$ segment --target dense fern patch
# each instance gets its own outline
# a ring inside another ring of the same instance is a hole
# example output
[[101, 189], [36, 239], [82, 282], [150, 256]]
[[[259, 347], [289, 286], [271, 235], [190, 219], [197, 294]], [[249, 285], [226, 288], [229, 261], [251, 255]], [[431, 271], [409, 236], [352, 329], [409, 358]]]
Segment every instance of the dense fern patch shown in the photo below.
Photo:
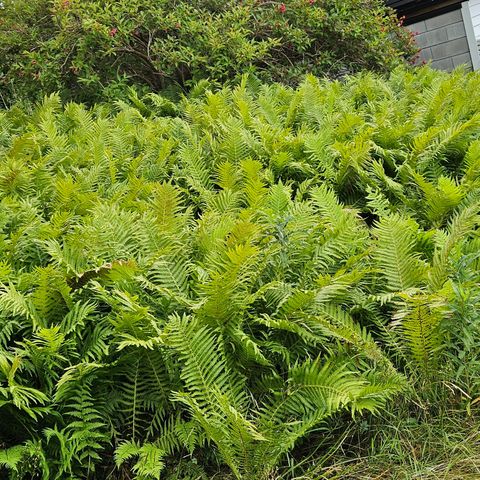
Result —
[[380, 412], [399, 391], [455, 392], [455, 399], [475, 409], [480, 393], [475, 361], [458, 368], [458, 358], [476, 358], [477, 339], [464, 337], [480, 328], [474, 312], [477, 298], [480, 147], [480, 76], [458, 72], [450, 76], [422, 68], [416, 72], [396, 71], [387, 82], [371, 74], [351, 78], [344, 83], [307, 78], [297, 90], [278, 85], [262, 86], [246, 78], [238, 87], [213, 93], [197, 91], [175, 106], [156, 94], [110, 107], [101, 105], [88, 109], [78, 104], [61, 105], [57, 96], [48, 97], [31, 115], [14, 109], [0, 113], [0, 425], [0, 463], [11, 478], [155, 478], [174, 470], [178, 478], [206, 478], [220, 470], [239, 479], [271, 479], [295, 444], [330, 417], [344, 413]]

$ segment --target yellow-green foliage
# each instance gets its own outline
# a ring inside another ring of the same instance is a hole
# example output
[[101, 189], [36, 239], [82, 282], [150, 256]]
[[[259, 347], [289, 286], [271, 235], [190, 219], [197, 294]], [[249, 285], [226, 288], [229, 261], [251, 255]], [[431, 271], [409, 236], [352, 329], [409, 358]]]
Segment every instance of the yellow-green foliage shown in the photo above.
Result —
[[187, 467], [207, 477], [219, 466], [240, 479], [268, 479], [298, 441], [338, 411], [377, 412], [393, 394], [408, 385], [431, 385], [448, 373], [450, 339], [446, 331], [456, 288], [454, 266], [477, 246], [480, 119], [480, 76], [458, 72], [450, 76], [425, 69], [414, 72], [396, 71], [387, 82], [371, 74], [353, 77], [342, 83], [308, 78], [296, 91], [280, 85], [260, 86], [245, 78], [237, 88], [202, 93], [173, 105], [156, 95], [89, 109], [77, 104], [63, 105], [52, 95], [29, 116], [16, 109], [0, 113], [0, 448], [0, 462], [12, 478], [107, 478], [112, 472], [120, 478], [151, 479], [177, 469], [180, 458], [188, 458]]

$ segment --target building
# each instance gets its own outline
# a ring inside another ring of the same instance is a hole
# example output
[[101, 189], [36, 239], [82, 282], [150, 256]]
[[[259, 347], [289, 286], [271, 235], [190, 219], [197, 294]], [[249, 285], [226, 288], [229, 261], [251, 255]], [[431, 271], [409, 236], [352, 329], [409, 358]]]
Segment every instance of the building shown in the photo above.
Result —
[[480, 56], [479, 52], [480, 36], [480, 0], [462, 1], [458, 0], [387, 0], [387, 4], [397, 10], [399, 16], [405, 16], [405, 25], [411, 30], [417, 33], [416, 37], [417, 43], [421, 49], [419, 62], [431, 62], [432, 67], [449, 71], [460, 65], [465, 64], [469, 69], [480, 70]]

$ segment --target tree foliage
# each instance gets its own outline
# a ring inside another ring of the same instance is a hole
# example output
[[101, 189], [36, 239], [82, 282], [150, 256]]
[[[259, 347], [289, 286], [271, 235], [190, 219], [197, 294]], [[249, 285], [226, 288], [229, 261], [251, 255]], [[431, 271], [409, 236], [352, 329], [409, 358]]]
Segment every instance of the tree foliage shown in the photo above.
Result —
[[91, 104], [100, 100], [114, 100], [126, 94], [128, 84], [140, 90], [157, 91], [168, 89], [187, 89], [195, 82], [208, 78], [214, 83], [234, 79], [246, 72], [255, 72], [265, 81], [297, 82], [305, 73], [333, 76], [360, 71], [365, 68], [387, 72], [404, 59], [411, 59], [416, 50], [411, 34], [399, 25], [393, 11], [386, 8], [381, 0], [289, 0], [283, 3], [264, 0], [184, 0], [148, 2], [144, 0], [108, 2], [76, 0], [5, 0], [0, 6], [0, 93], [4, 104], [10, 104], [17, 100], [36, 99], [58, 90], [64, 99], [73, 99]]

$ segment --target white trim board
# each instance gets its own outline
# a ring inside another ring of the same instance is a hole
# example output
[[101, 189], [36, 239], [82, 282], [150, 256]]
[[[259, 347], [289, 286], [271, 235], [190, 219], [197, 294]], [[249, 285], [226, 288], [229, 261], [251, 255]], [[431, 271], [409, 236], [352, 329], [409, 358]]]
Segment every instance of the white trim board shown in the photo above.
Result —
[[480, 56], [476, 38], [475, 39], [475, 34], [472, 19], [470, 8], [470, 2], [466, 1], [461, 4], [463, 9], [461, 9], [463, 21], [465, 28], [468, 43], [469, 47], [473, 70], [480, 70]]
[[469, 0], [469, 4], [472, 20], [474, 31], [477, 42], [480, 40], [480, 0]]

